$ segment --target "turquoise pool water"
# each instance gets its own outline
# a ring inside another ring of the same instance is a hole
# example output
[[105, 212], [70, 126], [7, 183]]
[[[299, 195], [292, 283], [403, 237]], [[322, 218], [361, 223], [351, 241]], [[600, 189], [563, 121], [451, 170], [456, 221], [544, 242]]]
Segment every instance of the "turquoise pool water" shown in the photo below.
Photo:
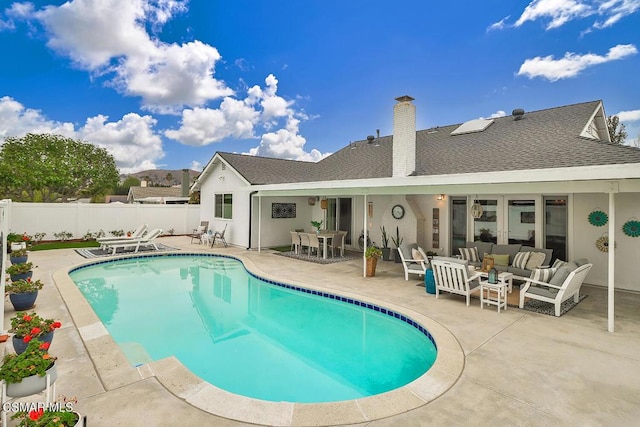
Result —
[[430, 368], [436, 358], [436, 349], [428, 332], [411, 320], [378, 306], [362, 307], [359, 302], [327, 293], [316, 295], [287, 285], [270, 283], [248, 273], [238, 260], [218, 256], [182, 254], [132, 258], [99, 263], [76, 269], [69, 274], [132, 364], [136, 365], [174, 355], [196, 375], [216, 386], [237, 394], [270, 401], [323, 402], [354, 399], [384, 392], [403, 386], [420, 376]]

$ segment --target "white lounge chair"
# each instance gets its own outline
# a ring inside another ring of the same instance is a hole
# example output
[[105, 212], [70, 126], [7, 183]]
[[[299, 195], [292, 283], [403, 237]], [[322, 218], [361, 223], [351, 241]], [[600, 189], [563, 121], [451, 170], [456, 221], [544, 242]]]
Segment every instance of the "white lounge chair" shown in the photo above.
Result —
[[[427, 258], [421, 248], [416, 244], [409, 244], [407, 245], [402, 245], [399, 247], [397, 249], [403, 265], [405, 276], [405, 280], [409, 281], [409, 274], [416, 274], [422, 276], [425, 274]], [[418, 250], [422, 255], [424, 259], [413, 259], [412, 249]]]
[[142, 237], [147, 230], [148, 227], [147, 224], [141, 224], [134, 230], [131, 236], [109, 237], [105, 237], [96, 239], [96, 241], [101, 244], [100, 248], [105, 248], [107, 243], [112, 242], [120, 241], [128, 239], [137, 239]]
[[[561, 303], [572, 297], [575, 303], [579, 302], [579, 294], [580, 288], [585, 278], [593, 264], [587, 263], [578, 267], [567, 275], [565, 280], [559, 285], [554, 284], [551, 278], [551, 283], [547, 283], [529, 278], [520, 290], [520, 298], [519, 307], [524, 308], [525, 298], [529, 298], [547, 302], [555, 305], [555, 316], [559, 318], [561, 309]], [[563, 274], [561, 270], [567, 267], [560, 267], [554, 275]]]
[[225, 238], [225, 234], [227, 229], [228, 224], [227, 223], [222, 231], [223, 232], [216, 231], [213, 233], [211, 246], [212, 248], [215, 244], [216, 239], [220, 239], [223, 243], [226, 248], [228, 245]]
[[191, 238], [191, 243], [193, 243], [193, 239], [197, 239], [199, 244], [201, 244], [203, 240], [203, 236], [207, 234], [209, 221], [201, 221], [199, 226], [197, 228], [193, 229], [193, 232], [189, 235]]
[[431, 261], [436, 287], [436, 298], [440, 297], [438, 292], [443, 291], [466, 296], [466, 305], [470, 306], [470, 294], [480, 291], [479, 272], [469, 277], [468, 272], [468, 265], [462, 261], [453, 259], [449, 260], [443, 259], [434, 259]]
[[129, 238], [111, 242], [106, 243], [105, 245], [107, 249], [112, 250], [112, 255], [116, 253], [117, 249], [120, 248], [124, 249], [133, 247], [135, 248], [134, 252], [137, 253], [141, 247], [148, 246], [153, 246], [155, 250], [158, 250], [155, 239], [162, 234], [162, 229], [154, 229], [142, 237], [135, 239]]

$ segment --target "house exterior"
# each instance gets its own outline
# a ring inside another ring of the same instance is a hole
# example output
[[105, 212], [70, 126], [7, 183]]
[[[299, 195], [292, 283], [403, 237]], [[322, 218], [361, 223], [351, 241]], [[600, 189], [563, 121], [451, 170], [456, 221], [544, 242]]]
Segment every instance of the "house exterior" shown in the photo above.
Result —
[[180, 186], [168, 187], [133, 186], [129, 188], [129, 192], [126, 199], [127, 203], [163, 204], [185, 204], [189, 202], [189, 195], [183, 195], [183, 191]]
[[[405, 243], [413, 242], [444, 255], [455, 255], [466, 241], [488, 239], [496, 243], [522, 242], [530, 246], [554, 248], [554, 258], [566, 259], [588, 258], [594, 265], [587, 279], [587, 283], [640, 291], [640, 267], [636, 260], [640, 247], [640, 240], [623, 233], [623, 224], [640, 217], [640, 149], [610, 142], [603, 103], [599, 100], [529, 112], [517, 109], [508, 117], [472, 120], [466, 123], [416, 130], [416, 109], [411, 96], [398, 97], [394, 109], [393, 135], [357, 141], [316, 163], [259, 157], [219, 152], [214, 155], [192, 188], [201, 191], [201, 216], [216, 230], [229, 223], [227, 242], [253, 249], [290, 243], [289, 231], [298, 228], [311, 229], [310, 221], [323, 219], [323, 228], [348, 230], [346, 244], [358, 250], [358, 238], [364, 233], [376, 244], [381, 245], [381, 226], [393, 237], [398, 230]], [[616, 244], [616, 251], [602, 252], [595, 243], [612, 236]], [[609, 215], [606, 224], [591, 225], [589, 214], [600, 211]], [[475, 204], [482, 206], [482, 214], [475, 219], [470, 211]]]

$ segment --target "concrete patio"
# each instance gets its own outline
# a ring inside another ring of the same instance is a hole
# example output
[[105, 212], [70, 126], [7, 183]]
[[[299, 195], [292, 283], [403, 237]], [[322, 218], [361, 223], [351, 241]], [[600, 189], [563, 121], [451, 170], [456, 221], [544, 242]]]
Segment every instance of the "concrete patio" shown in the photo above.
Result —
[[[602, 425], [613, 426], [638, 425], [640, 413], [640, 294], [622, 291], [615, 293], [616, 333], [607, 332], [607, 308], [606, 289], [585, 285], [581, 292], [589, 296], [575, 308], [559, 318], [511, 308], [498, 314], [495, 308], [481, 310], [478, 299], [466, 308], [463, 297], [445, 295], [436, 300], [435, 296], [426, 294], [418, 278], [405, 282], [401, 266], [392, 262], [379, 262], [375, 278], [363, 278], [361, 260], [322, 265], [281, 257], [269, 251], [259, 253], [238, 248], [217, 246], [213, 249], [190, 242], [187, 236], [161, 238], [162, 243], [186, 251], [230, 254], [247, 261], [256, 274], [275, 277], [284, 282], [294, 282], [325, 289], [338, 294], [353, 294], [403, 308], [417, 315], [429, 317], [454, 335], [464, 355], [462, 373], [451, 381], [452, 386], [437, 398], [417, 408], [392, 417], [369, 421], [358, 425]], [[160, 381], [151, 368], [144, 366], [140, 368], [123, 367], [136, 375], [115, 376], [100, 369], [104, 361], [92, 359], [76, 325], [84, 320], [68, 310], [78, 302], [63, 299], [53, 280], [53, 273], [86, 261], [73, 250], [30, 252], [30, 259], [37, 267], [33, 276], [44, 281], [45, 285], [38, 298], [36, 310], [40, 315], [61, 320], [64, 326], [57, 331], [50, 353], [58, 357], [57, 394], [78, 398], [76, 410], [87, 416], [89, 426], [154, 426], [197, 425], [235, 426], [247, 424], [214, 415], [193, 406], [173, 393], [175, 389]], [[337, 422], [341, 414], [328, 414], [325, 419], [297, 421], [317, 425]], [[5, 304], [5, 329], [10, 327], [9, 320], [15, 313], [7, 298]], [[118, 361], [123, 358], [117, 351], [101, 355], [105, 359]], [[11, 345], [1, 344], [3, 353]]]

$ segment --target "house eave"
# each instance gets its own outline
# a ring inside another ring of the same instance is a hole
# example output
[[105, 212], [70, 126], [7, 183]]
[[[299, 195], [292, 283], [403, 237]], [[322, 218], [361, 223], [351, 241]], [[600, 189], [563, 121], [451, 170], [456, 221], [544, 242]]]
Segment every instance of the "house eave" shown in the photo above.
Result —
[[390, 177], [358, 180], [306, 182], [252, 186], [261, 195], [328, 195], [350, 194], [354, 195], [369, 194], [409, 194], [413, 193], [432, 194], [466, 194], [470, 191], [487, 194], [499, 191], [514, 193], [523, 192], [527, 187], [531, 190], [539, 188], [541, 192], [548, 192], [553, 189], [568, 192], [610, 192], [611, 182], [622, 180], [624, 186], [615, 191], [640, 191], [640, 163], [624, 164], [565, 168], [521, 170], [441, 175], [431, 176]]

